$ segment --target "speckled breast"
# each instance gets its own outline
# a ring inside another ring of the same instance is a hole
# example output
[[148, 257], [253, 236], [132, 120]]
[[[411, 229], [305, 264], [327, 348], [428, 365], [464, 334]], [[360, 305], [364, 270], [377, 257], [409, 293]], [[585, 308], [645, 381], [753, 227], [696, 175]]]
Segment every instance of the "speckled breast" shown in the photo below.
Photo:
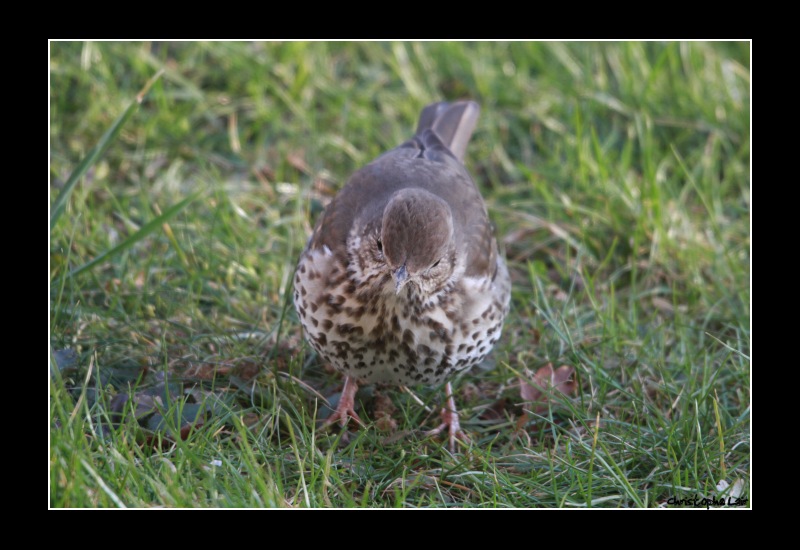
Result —
[[[298, 264], [294, 281], [294, 302], [308, 341], [316, 351], [339, 371], [364, 383], [381, 382], [397, 384], [439, 384], [458, 371], [469, 368], [482, 360], [490, 351], [500, 336], [510, 297], [510, 279], [504, 262], [499, 258], [495, 279], [464, 277], [431, 296], [423, 299], [410, 285], [397, 296], [390, 276], [366, 286], [325, 247], [320, 249], [304, 251]], [[362, 288], [377, 288], [378, 292], [363, 292]]]

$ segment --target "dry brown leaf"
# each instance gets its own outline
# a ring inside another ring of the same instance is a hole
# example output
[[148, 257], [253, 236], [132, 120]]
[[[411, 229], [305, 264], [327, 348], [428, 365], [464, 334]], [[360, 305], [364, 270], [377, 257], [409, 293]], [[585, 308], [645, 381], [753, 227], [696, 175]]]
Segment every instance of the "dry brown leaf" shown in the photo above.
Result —
[[305, 159], [305, 150], [297, 150], [289, 153], [286, 158], [287, 162], [296, 169], [301, 172], [305, 174], [311, 174], [311, 169]]
[[573, 377], [575, 370], [572, 366], [563, 365], [554, 370], [551, 362], [537, 370], [531, 382], [525, 379], [520, 380], [521, 384], [520, 393], [523, 400], [531, 404], [528, 409], [538, 414], [545, 412], [549, 409], [548, 404], [556, 391], [568, 396], [576, 393], [577, 384]]
[[232, 374], [247, 382], [251, 381], [258, 376], [265, 367], [264, 363], [247, 360], [243, 360], [236, 365], [232, 370]]
[[202, 363], [190, 364], [183, 373], [183, 376], [188, 379], [195, 380], [212, 380], [216, 377], [221, 376], [227, 376], [231, 370], [231, 365], [223, 362], [218, 363], [208, 362], [204, 362]]
[[397, 422], [390, 415], [383, 414], [375, 417], [375, 425], [378, 431], [383, 432], [392, 433], [396, 431], [398, 426]]
[[377, 430], [384, 432], [393, 432], [397, 430], [397, 423], [392, 416], [396, 409], [390, 397], [380, 393], [376, 393], [374, 400], [374, 409], [373, 413]]
[[655, 296], [651, 300], [653, 306], [657, 309], [664, 313], [668, 313], [670, 314], [674, 312], [674, 308], [673, 304], [665, 299]]

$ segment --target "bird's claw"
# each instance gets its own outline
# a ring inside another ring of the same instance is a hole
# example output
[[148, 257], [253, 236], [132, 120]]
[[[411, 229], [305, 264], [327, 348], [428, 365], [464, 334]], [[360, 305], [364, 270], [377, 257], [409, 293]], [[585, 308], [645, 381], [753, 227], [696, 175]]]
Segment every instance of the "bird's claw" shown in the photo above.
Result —
[[367, 427], [354, 410], [355, 400], [355, 396], [358, 389], [358, 384], [348, 376], [345, 380], [341, 396], [334, 412], [327, 418], [323, 424], [323, 428], [327, 428], [338, 422], [343, 430], [346, 426], [351, 418], [362, 428]]

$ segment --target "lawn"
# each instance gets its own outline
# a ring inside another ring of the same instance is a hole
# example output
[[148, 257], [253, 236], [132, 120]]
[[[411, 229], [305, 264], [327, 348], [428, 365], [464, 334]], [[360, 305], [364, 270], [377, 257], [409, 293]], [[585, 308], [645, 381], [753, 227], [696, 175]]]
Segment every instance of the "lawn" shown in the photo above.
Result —
[[[66, 507], [666, 507], [751, 507], [750, 492], [750, 248], [750, 42], [695, 42], [382, 42], [50, 42], [49, 124], [49, 507]], [[441, 387], [364, 386], [357, 397], [367, 429], [321, 429], [343, 382], [305, 343], [291, 299], [295, 264], [317, 217], [353, 171], [412, 135], [421, 108], [435, 100], [473, 98], [483, 109], [465, 161], [486, 199], [513, 281], [511, 312], [489, 362], [454, 378], [455, 395], [470, 442], [449, 453], [446, 439], [424, 436], [437, 422], [444, 395]], [[573, 368], [571, 392], [547, 391], [536, 400], [525, 391], [545, 366]]]

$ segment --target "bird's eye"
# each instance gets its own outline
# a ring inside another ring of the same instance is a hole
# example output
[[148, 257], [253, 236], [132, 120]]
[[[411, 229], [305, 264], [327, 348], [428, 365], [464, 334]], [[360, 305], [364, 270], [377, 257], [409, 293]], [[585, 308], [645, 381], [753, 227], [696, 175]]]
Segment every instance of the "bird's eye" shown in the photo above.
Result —
[[379, 239], [378, 239], [376, 244], [379, 252], [382, 252], [383, 248], [382, 241]]

